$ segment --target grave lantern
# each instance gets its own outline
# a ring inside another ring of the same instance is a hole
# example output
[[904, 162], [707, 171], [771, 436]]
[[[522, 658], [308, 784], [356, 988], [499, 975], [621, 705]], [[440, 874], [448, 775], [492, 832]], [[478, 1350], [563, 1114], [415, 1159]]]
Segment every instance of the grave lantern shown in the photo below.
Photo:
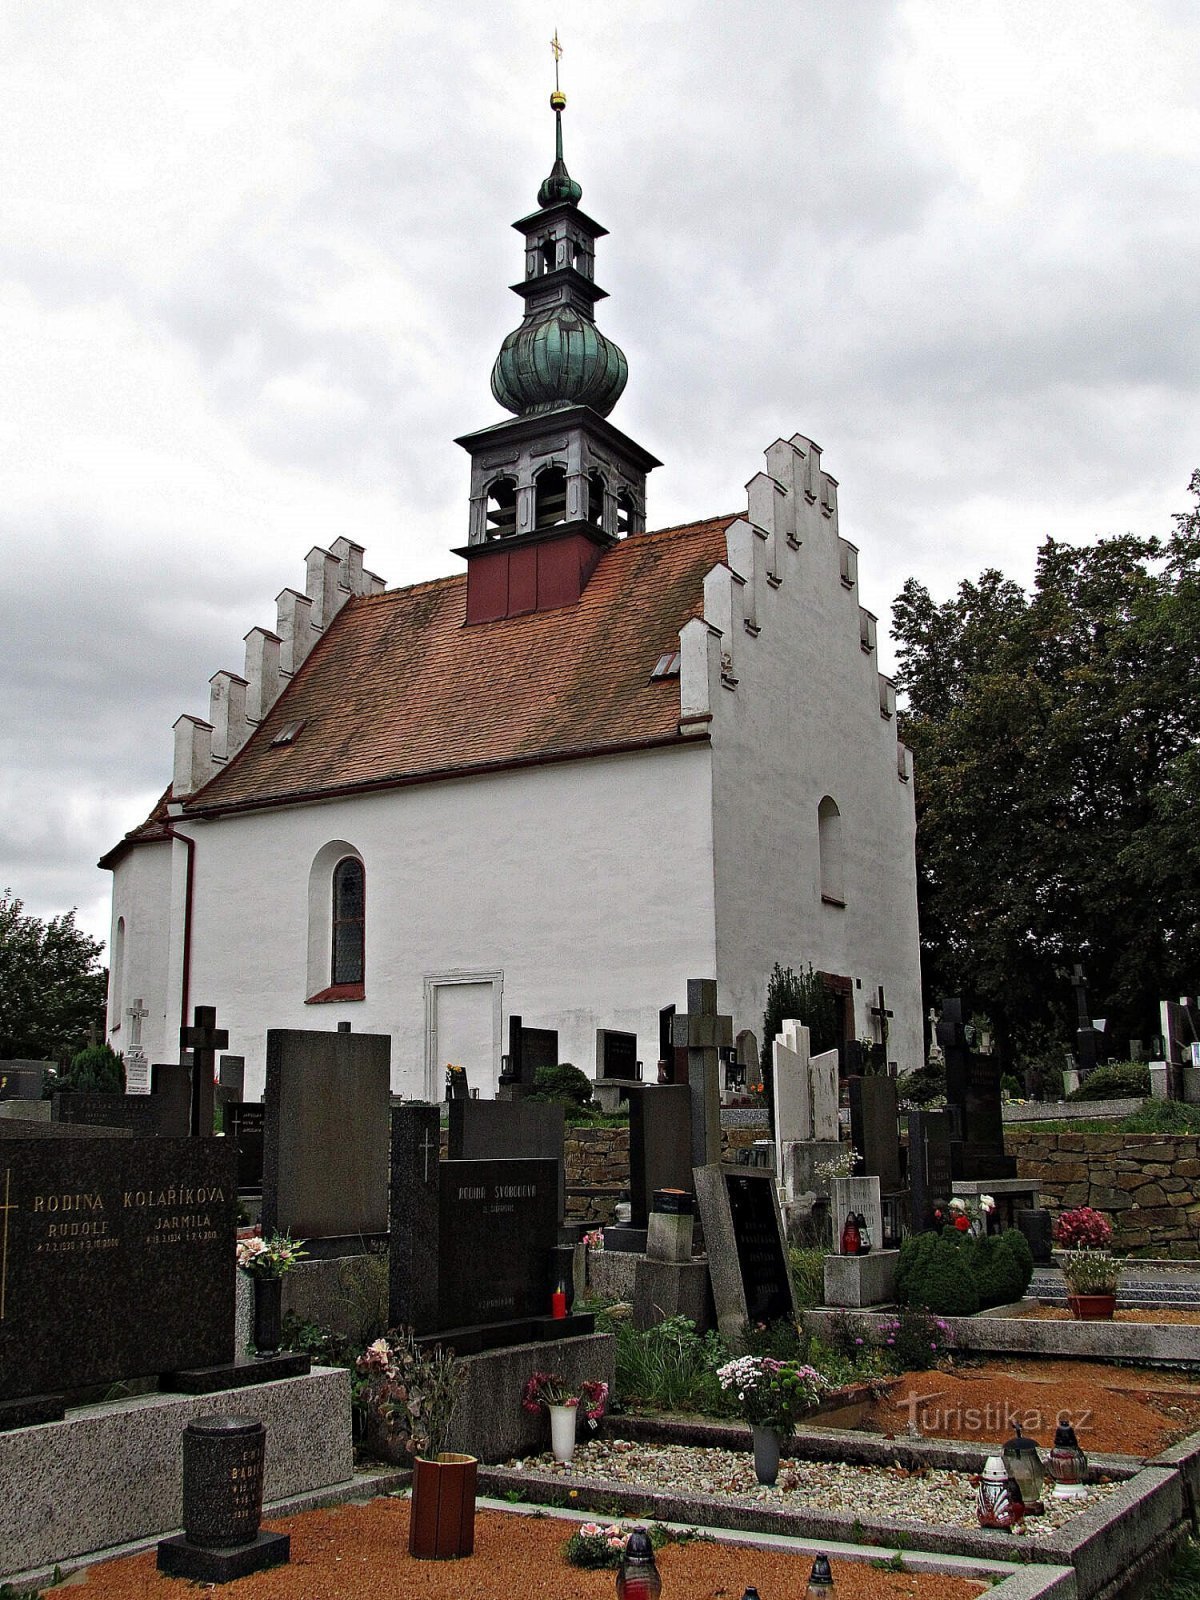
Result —
[[1016, 1481], [1011, 1477], [1002, 1456], [994, 1455], [987, 1458], [979, 1484], [976, 1509], [978, 1521], [982, 1527], [1008, 1529], [1024, 1519], [1025, 1510]]
[[649, 1535], [642, 1528], [636, 1528], [629, 1534], [616, 1579], [616, 1592], [619, 1600], [658, 1600], [662, 1587], [661, 1578], [655, 1563], [653, 1548]]
[[1042, 1494], [1045, 1472], [1035, 1441], [1023, 1434], [1020, 1424], [1015, 1424], [1015, 1434], [1003, 1445], [1002, 1458], [1009, 1474], [1018, 1484], [1027, 1513], [1037, 1514], [1043, 1512]]
[[806, 1600], [833, 1600], [834, 1590], [834, 1582], [828, 1555], [820, 1554], [815, 1557], [806, 1588]]
[[1078, 1498], [1086, 1496], [1085, 1478], [1088, 1466], [1087, 1457], [1079, 1445], [1073, 1428], [1069, 1423], [1059, 1422], [1056, 1428], [1054, 1443], [1047, 1460], [1047, 1470], [1055, 1485], [1053, 1493], [1055, 1498]]

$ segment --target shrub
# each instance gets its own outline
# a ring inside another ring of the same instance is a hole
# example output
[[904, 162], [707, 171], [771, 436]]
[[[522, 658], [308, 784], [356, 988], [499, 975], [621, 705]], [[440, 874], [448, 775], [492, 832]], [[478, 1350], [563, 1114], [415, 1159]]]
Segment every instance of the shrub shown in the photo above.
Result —
[[766, 1087], [768, 1101], [773, 1107], [773, 1045], [776, 1034], [781, 1032], [784, 1019], [795, 1019], [810, 1029], [810, 1050], [814, 1055], [834, 1048], [837, 1036], [835, 999], [811, 963], [798, 975], [790, 968], [783, 968], [776, 962], [769, 977], [765, 1005], [760, 1063], [761, 1080]]
[[936, 1100], [945, 1098], [947, 1090], [946, 1064], [933, 1062], [925, 1065], [911, 1072], [900, 1075], [897, 1080], [897, 1090], [900, 1101], [920, 1106], [927, 1105]]
[[66, 1091], [122, 1093], [125, 1086], [123, 1065], [120, 1057], [105, 1043], [86, 1047], [73, 1056], [68, 1071], [59, 1075], [56, 1087]]
[[1065, 1097], [1068, 1102], [1079, 1102], [1128, 1098], [1146, 1098], [1151, 1092], [1149, 1069], [1145, 1064], [1130, 1061], [1098, 1067], [1090, 1073], [1084, 1083]]
[[582, 1071], [570, 1063], [562, 1063], [555, 1066], [544, 1066], [535, 1070], [532, 1093], [527, 1097], [533, 1101], [561, 1103], [565, 1105], [584, 1106], [592, 1099], [592, 1084]]
[[969, 1264], [973, 1254], [971, 1240], [934, 1235], [934, 1242], [919, 1259], [914, 1260], [906, 1276], [903, 1298], [907, 1305], [922, 1307], [935, 1315], [948, 1316], [973, 1315], [980, 1307], [979, 1291]]
[[1021, 1263], [1004, 1235], [982, 1237], [971, 1241], [970, 1269], [978, 1294], [981, 1308], [1007, 1304], [1020, 1299], [1028, 1282]]
[[1032, 1250], [1024, 1233], [1018, 1228], [1008, 1228], [1002, 1233], [1001, 1238], [1006, 1242], [1020, 1264], [1022, 1279], [1020, 1292], [1023, 1296], [1032, 1278], [1034, 1265]]
[[747, 1353], [772, 1357], [782, 1361], [804, 1361], [808, 1359], [809, 1337], [794, 1323], [787, 1319], [778, 1319], [769, 1324], [757, 1323], [743, 1325], [743, 1346]]

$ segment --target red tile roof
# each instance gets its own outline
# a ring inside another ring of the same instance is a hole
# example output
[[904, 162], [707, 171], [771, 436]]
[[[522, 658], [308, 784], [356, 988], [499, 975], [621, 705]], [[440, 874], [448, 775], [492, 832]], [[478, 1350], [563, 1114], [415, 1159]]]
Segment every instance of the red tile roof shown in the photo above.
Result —
[[[679, 680], [650, 680], [658, 657], [676, 648], [679, 628], [701, 610], [704, 575], [726, 557], [725, 531], [734, 515], [628, 538], [604, 553], [578, 605], [465, 627], [466, 574], [348, 601], [242, 751], [184, 806], [188, 813], [260, 806], [538, 761], [566, 759], [667, 741], [678, 736]], [[304, 725], [295, 742], [275, 747], [271, 741], [285, 725], [302, 720]]]

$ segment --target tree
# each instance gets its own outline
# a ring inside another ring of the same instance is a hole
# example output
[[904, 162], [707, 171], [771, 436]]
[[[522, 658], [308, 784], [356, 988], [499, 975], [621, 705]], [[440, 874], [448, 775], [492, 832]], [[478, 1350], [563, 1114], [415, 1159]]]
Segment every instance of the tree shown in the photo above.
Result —
[[[1186, 819], [1200, 792], [1195, 689], [1200, 652], [1200, 509], [1180, 515], [1169, 541], [1123, 535], [1078, 548], [1048, 538], [1041, 548], [1031, 594], [992, 568], [939, 606], [920, 583], [910, 579], [892, 608], [902, 690], [908, 698], [900, 728], [915, 757], [918, 870], [925, 989], [930, 1000], [958, 992], [992, 1017], [1003, 1054], [1034, 1054], [1052, 1038], [1067, 1039], [1075, 1026], [1067, 973], [1078, 959], [1085, 966], [1093, 1012], [1111, 1017], [1110, 1031], [1147, 1037], [1157, 1030], [1157, 1000], [1196, 982], [1198, 948], [1192, 906], [1200, 880], [1200, 848]], [[1200, 472], [1190, 486], [1200, 501]]]
[[0, 1057], [52, 1060], [64, 1065], [88, 1041], [91, 1029], [103, 1026], [108, 974], [98, 963], [103, 945], [76, 927], [74, 910], [45, 921], [24, 913], [23, 903], [7, 888], [0, 895]]
[[774, 1114], [773, 1071], [773, 1046], [776, 1035], [781, 1031], [784, 1020], [796, 1019], [810, 1029], [810, 1053], [822, 1053], [836, 1046], [836, 1010], [833, 996], [811, 964], [800, 975], [776, 962], [769, 977], [763, 1023], [763, 1040], [760, 1055], [762, 1081], [773, 1124]]

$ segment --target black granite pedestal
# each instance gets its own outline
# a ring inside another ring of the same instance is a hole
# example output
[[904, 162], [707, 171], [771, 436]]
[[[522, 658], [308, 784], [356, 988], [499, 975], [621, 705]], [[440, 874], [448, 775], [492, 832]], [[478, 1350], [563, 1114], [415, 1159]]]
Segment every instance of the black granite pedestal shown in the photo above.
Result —
[[160, 1540], [157, 1550], [157, 1568], [164, 1574], [197, 1582], [224, 1583], [276, 1565], [289, 1563], [290, 1557], [290, 1535], [260, 1531], [252, 1542], [228, 1548], [215, 1549], [194, 1545], [182, 1535]]
[[61, 1421], [65, 1414], [65, 1399], [64, 1395], [42, 1394], [0, 1401], [0, 1432], [51, 1422]]
[[161, 1391], [193, 1394], [216, 1393], [249, 1385], [308, 1375], [311, 1369], [311, 1358], [304, 1353], [287, 1351], [203, 1368], [190, 1369], [161, 1374], [159, 1382]]

